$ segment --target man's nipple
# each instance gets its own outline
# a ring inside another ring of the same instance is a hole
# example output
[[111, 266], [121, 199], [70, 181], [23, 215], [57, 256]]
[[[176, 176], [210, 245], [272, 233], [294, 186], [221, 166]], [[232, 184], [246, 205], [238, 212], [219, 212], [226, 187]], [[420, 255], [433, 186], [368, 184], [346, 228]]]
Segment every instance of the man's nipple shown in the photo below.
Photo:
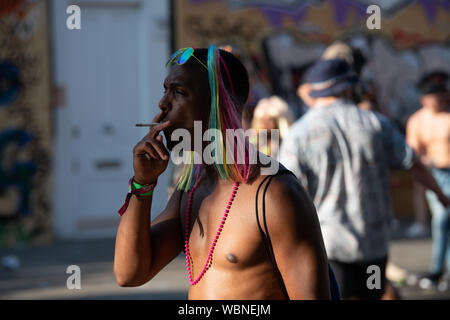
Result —
[[228, 253], [226, 256], [227, 260], [232, 263], [237, 263], [238, 261], [237, 257], [231, 253]]

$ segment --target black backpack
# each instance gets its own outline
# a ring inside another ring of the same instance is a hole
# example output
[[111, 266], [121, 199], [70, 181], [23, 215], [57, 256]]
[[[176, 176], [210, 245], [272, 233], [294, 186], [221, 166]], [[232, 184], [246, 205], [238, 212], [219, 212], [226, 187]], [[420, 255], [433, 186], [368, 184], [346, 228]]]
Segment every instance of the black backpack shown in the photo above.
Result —
[[[286, 289], [280, 272], [278, 268], [272, 246], [271, 241], [266, 222], [265, 205], [265, 195], [269, 185], [274, 177], [279, 174], [287, 173], [288, 174], [292, 174], [295, 178], [295, 175], [290, 171], [286, 169], [282, 169], [275, 175], [270, 175], [264, 178], [257, 190], [256, 197], [256, 217], [258, 226], [262, 239], [265, 248], [277, 276], [282, 289], [287, 297], [289, 297]], [[330, 283], [330, 291], [332, 300], [340, 300], [340, 296], [339, 287], [333, 271], [329, 263], [328, 268]], [[264, 188], [263, 194], [262, 211], [263, 217], [264, 231], [262, 228], [260, 222], [258, 210], [258, 196], [261, 188], [268, 179], [268, 181]]]

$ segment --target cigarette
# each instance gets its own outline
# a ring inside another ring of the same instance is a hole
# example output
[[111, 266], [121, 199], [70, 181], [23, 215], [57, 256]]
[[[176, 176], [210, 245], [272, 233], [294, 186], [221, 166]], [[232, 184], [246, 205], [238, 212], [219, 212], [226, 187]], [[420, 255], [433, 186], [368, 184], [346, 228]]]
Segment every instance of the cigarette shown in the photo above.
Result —
[[160, 125], [160, 123], [150, 123], [148, 124], [137, 124], [134, 126], [139, 127], [150, 127]]

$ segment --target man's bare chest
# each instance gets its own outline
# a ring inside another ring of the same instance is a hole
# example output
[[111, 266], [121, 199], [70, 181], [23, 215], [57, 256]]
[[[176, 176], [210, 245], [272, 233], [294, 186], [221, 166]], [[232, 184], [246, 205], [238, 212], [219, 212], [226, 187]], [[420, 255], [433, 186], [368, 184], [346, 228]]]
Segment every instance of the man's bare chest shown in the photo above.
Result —
[[422, 117], [421, 125], [420, 134], [422, 140], [425, 144], [442, 143], [450, 143], [450, 115], [445, 114], [438, 116], [434, 116]]
[[[243, 269], [262, 263], [266, 258], [264, 248], [261, 241], [261, 236], [257, 226], [255, 212], [254, 196], [243, 190], [238, 190], [223, 224], [220, 228], [229, 199], [229, 195], [224, 192], [218, 195], [213, 193], [206, 195], [201, 193], [193, 199], [191, 211], [189, 216], [188, 237], [189, 249], [195, 276], [202, 269], [212, 248], [212, 257], [211, 262], [217, 270]], [[182, 207], [182, 230], [186, 230], [186, 214], [187, 204]], [[215, 245], [212, 244], [216, 240]]]

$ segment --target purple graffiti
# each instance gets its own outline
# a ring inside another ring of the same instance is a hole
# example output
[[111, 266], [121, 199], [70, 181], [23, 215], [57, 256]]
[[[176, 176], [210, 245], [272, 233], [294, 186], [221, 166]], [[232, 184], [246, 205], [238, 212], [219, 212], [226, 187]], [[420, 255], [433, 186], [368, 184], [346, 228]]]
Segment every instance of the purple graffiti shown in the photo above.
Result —
[[318, 0], [308, 0], [288, 1], [288, 3], [283, 3], [283, 1], [276, 2], [274, 1], [266, 1], [262, 0], [244, 1], [216, 0], [189, 0], [193, 4], [201, 4], [209, 2], [226, 2], [230, 8], [235, 10], [247, 8], [255, 8], [260, 10], [266, 17], [269, 23], [273, 27], [277, 27], [281, 26], [283, 20], [286, 16], [289, 17], [299, 24], [303, 21], [307, 14], [308, 8], [312, 2], [317, 1]]
[[358, 18], [362, 18], [366, 17], [366, 11], [367, 7], [359, 2], [351, 0], [330, 0], [332, 7], [333, 5], [336, 23], [340, 26], [344, 24], [348, 14], [351, 10], [355, 11], [358, 17]]
[[435, 21], [436, 16], [438, 9], [438, 8], [443, 7], [446, 11], [450, 11], [450, 1], [448, 0], [418, 0], [418, 1], [422, 6], [423, 7], [428, 21], [431, 22]]
[[340, 26], [344, 24], [350, 11], [354, 11], [360, 19], [366, 18], [366, 10], [369, 4], [376, 4], [383, 8], [383, 12], [392, 12], [414, 3], [418, 3], [422, 6], [428, 21], [433, 22], [436, 18], [438, 9], [443, 8], [448, 12], [450, 9], [450, 0], [416, 0], [410, 1], [400, 0], [392, 1], [392, 3], [380, 2], [376, 0], [369, 1], [365, 0], [301, 0], [284, 2], [284, 1], [277, 2], [273, 1], [256, 0], [248, 1], [214, 0], [189, 0], [193, 4], [201, 4], [211, 2], [225, 2], [228, 6], [236, 8], [257, 8], [261, 10], [267, 18], [270, 24], [274, 27], [279, 27], [284, 17], [288, 16], [294, 19], [297, 23], [301, 23], [305, 17], [309, 7], [320, 2], [328, 2], [333, 6], [335, 19], [336, 23]]
[[196, 4], [200, 4], [208, 2], [220, 2], [224, 0], [190, 0], [191, 3]]
[[286, 15], [290, 17], [298, 24], [299, 24], [303, 21], [307, 14], [308, 9], [307, 5], [305, 5], [296, 9], [295, 12], [286, 12], [286, 10], [282, 10], [277, 8], [265, 7], [260, 8], [267, 18], [272, 27], [278, 27], [282, 25], [282, 20]]

